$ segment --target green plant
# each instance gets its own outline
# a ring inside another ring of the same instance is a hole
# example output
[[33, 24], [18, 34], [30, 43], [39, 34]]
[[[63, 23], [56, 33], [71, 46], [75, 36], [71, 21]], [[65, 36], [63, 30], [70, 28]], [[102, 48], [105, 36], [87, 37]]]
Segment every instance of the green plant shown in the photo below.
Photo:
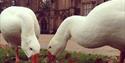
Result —
[[5, 57], [5, 50], [4, 52], [2, 48], [0, 48], [0, 63], [3, 63], [3, 61]]
[[[80, 53], [76, 52], [70, 52], [64, 51], [58, 58], [57, 56], [57, 61], [59, 61], [59, 63], [70, 63], [68, 62], [72, 61], [76, 63], [96, 63], [97, 61], [101, 61], [101, 63], [106, 63], [107, 59], [111, 58], [107, 56], [100, 55], [86, 54], [82, 53], [78, 52]], [[8, 63], [14, 63], [15, 59], [15, 53], [13, 49], [9, 48], [5, 49], [7, 48], [4, 49], [0, 48], [0, 63], [4, 63], [6, 61], [11, 61]], [[40, 54], [40, 63], [45, 63], [45, 59], [47, 56], [47, 50], [45, 49], [41, 49]], [[20, 55], [21, 63], [31, 63], [27, 57], [26, 57], [25, 53], [21, 50], [20, 51]], [[115, 62], [112, 63], [118, 63], [116, 59], [111, 59]]]

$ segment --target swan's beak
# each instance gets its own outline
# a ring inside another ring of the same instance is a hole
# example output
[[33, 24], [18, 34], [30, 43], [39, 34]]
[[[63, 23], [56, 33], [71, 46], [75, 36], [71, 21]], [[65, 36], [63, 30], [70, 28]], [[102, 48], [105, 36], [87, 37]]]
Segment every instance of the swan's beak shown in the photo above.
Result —
[[56, 56], [51, 54], [48, 50], [47, 59], [47, 63], [56, 63]]
[[32, 63], [39, 63], [39, 54], [38, 53], [34, 55], [32, 55], [31, 59]]

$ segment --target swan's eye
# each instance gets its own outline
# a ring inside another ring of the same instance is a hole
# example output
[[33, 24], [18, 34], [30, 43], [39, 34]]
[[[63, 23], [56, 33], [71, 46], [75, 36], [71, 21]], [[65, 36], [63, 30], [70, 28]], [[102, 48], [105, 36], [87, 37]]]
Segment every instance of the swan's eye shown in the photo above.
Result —
[[33, 48], [29, 48], [29, 50], [33, 50]]
[[49, 48], [52, 48], [50, 45]]

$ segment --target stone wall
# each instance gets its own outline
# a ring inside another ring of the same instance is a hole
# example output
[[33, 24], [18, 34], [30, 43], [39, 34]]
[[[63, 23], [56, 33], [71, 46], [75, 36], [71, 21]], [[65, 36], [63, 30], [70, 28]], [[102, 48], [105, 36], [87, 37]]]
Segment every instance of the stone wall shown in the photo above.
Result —
[[21, 6], [28, 7], [32, 9], [36, 14], [38, 18], [41, 29], [41, 33], [55, 33], [57, 29], [63, 20], [67, 17], [74, 15], [81, 15], [85, 16], [86, 15], [96, 6], [101, 3], [105, 1], [106, 0], [45, 0], [48, 2], [44, 3], [43, 4], [42, 0], [0, 0], [1, 1], [0, 4], [0, 10], [5, 9], [7, 7], [12, 6], [10, 5]]

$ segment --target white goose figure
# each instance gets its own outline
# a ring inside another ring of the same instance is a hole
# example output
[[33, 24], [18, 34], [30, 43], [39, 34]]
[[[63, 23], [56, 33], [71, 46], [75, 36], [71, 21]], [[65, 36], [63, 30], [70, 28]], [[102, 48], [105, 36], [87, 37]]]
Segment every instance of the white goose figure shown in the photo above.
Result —
[[73, 39], [80, 45], [87, 48], [96, 48], [107, 45], [111, 46], [111, 47], [119, 49], [121, 52], [121, 54], [120, 63], [123, 63], [125, 58], [125, 10], [124, 5], [125, 7], [125, 1], [123, 0], [112, 0], [107, 2], [106, 2], [94, 8], [86, 17], [80, 16], [72, 16], [65, 19], [60, 26], [57, 31], [53, 38], [51, 39], [49, 44], [48, 47], [48, 62], [51, 63], [55, 63], [55, 57], [59, 55], [65, 48], [68, 40], [71, 38]]
[[7, 8], [1, 12], [0, 21], [1, 32], [5, 40], [9, 43], [14, 47], [17, 48], [16, 51], [16, 63], [19, 63], [18, 48], [19, 47], [23, 48], [22, 49], [28, 57], [31, 57], [32, 55], [33, 60], [32, 58], [32, 63], [37, 63], [38, 56], [37, 58], [39, 51], [40, 53], [40, 45], [38, 39], [40, 32], [40, 30], [38, 22], [36, 17], [33, 11], [28, 8], [15, 6], [12, 6]]

